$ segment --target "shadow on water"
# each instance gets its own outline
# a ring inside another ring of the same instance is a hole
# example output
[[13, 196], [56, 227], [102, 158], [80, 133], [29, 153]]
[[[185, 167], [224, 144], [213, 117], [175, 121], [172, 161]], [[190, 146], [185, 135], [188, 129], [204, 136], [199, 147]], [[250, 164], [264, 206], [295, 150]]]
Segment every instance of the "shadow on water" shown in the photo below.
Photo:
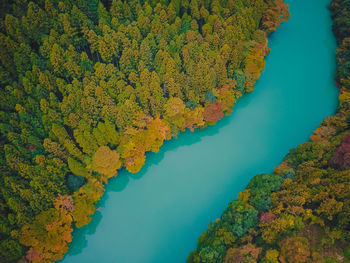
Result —
[[75, 228], [73, 233], [73, 237], [75, 241], [80, 241], [78, 242], [72, 242], [70, 248], [69, 247], [70, 254], [75, 255], [80, 254], [87, 245], [87, 241], [86, 236], [89, 235], [93, 235], [96, 231], [97, 227], [99, 224], [102, 218], [102, 214], [100, 211], [96, 211], [93, 216], [91, 221], [88, 225], [83, 227], [79, 229]]

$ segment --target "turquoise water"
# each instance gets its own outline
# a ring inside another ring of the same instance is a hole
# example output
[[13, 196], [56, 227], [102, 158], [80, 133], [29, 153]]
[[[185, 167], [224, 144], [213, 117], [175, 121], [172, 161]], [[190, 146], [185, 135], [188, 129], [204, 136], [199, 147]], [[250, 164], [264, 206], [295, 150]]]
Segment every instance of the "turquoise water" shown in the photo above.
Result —
[[258, 173], [271, 172], [274, 166], [279, 164], [289, 149], [307, 140], [312, 132], [325, 117], [333, 114], [337, 104], [337, 90], [333, 83], [336, 44], [331, 31], [331, 20], [326, 6], [329, 1], [321, 0], [290, 0], [291, 19], [278, 29], [270, 38], [271, 53], [267, 59], [266, 68], [257, 84], [254, 92], [239, 100], [232, 115], [222, 120], [215, 126], [193, 133], [187, 132], [182, 134], [176, 139], [165, 143], [158, 154], [149, 154], [144, 168], [134, 176], [124, 171], [116, 178], [111, 179], [97, 211], [89, 225], [75, 231], [70, 249], [62, 263], [170, 263], [185, 262], [189, 252], [195, 249], [198, 237], [207, 227], [208, 223], [219, 217], [229, 201], [236, 198], [239, 191], [243, 190], [251, 177]]

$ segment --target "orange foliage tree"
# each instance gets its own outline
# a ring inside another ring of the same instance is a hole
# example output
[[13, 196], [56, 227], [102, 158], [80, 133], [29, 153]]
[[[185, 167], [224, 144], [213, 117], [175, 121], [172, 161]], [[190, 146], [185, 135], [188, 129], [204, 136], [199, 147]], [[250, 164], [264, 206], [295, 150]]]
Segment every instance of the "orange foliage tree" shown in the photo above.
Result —
[[279, 257], [279, 260], [283, 263], [299, 263], [310, 262], [310, 251], [309, 244], [308, 240], [304, 237], [287, 237], [280, 242], [281, 253]]
[[223, 118], [224, 116], [224, 115], [221, 104], [218, 102], [214, 102], [205, 107], [204, 113], [204, 117], [205, 121], [212, 123], [214, 123]]
[[262, 18], [262, 26], [268, 33], [271, 32], [275, 31], [278, 26], [284, 21], [288, 20], [290, 16], [288, 9], [289, 9], [289, 5], [284, 3], [283, 0], [276, 0], [274, 1], [270, 1], [269, 4], [268, 8], [265, 12]]

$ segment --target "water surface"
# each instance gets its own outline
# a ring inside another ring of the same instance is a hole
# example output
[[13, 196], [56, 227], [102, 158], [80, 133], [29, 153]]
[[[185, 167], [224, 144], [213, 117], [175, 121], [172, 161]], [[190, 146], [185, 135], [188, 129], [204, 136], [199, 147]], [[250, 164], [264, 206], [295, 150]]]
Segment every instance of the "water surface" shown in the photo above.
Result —
[[325, 117], [333, 114], [337, 104], [337, 90], [333, 83], [336, 43], [331, 31], [331, 21], [326, 0], [289, 0], [291, 16], [290, 20], [282, 25], [270, 38], [271, 52], [267, 59], [266, 68], [256, 86], [255, 91], [239, 100], [232, 115], [223, 119], [215, 126], [193, 133], [187, 132], [182, 134], [176, 139], [165, 143], [158, 154], [149, 154], [143, 169], [135, 175], [131, 175], [124, 171], [116, 178], [111, 179], [97, 211], [89, 225], [75, 231], [73, 241], [63, 263], [172, 263], [185, 262], [189, 252], [195, 249], [198, 236], [207, 228], [209, 222], [219, 217], [229, 201], [233, 200], [255, 174], [272, 171], [273, 167], [279, 164], [289, 149], [305, 141]]

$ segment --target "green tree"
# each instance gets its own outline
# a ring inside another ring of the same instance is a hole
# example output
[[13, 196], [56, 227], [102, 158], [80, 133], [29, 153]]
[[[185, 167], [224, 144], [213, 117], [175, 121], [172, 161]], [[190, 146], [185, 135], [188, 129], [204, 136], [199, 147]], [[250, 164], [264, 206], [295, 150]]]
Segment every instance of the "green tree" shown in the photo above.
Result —
[[67, 178], [67, 185], [71, 190], [75, 192], [76, 191], [86, 182], [86, 179], [84, 177], [75, 175], [76, 174], [69, 174]]

